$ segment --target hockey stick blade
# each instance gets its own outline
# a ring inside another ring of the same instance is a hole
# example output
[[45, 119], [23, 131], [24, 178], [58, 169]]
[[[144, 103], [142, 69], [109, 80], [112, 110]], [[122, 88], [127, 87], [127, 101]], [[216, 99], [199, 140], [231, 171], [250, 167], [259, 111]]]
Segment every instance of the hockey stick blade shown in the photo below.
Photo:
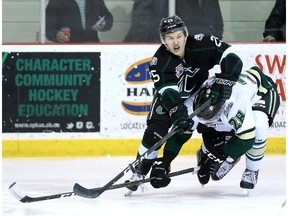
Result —
[[[28, 203], [42, 201], [56, 199], [75, 196], [74, 195], [76, 194], [73, 192], [68, 192], [50, 195], [40, 196], [36, 197], [32, 197], [24, 194], [20, 189], [16, 183], [15, 181], [9, 188], [10, 193], [18, 200], [23, 203]], [[149, 182], [152, 178], [146, 178], [148, 179], [138, 180], [140, 181], [129, 182], [113, 185], [109, 188], [107, 190], [119, 189], [120, 188], [128, 187], [145, 183]], [[199, 169], [198, 165], [197, 167], [194, 167], [174, 172], [170, 173], [166, 176], [171, 177], [172, 177], [184, 174], [189, 173], [197, 172]], [[91, 190], [93, 190], [97, 191], [98, 190], [102, 188], [95, 188]]]
[[29, 203], [33, 202], [42, 201], [48, 200], [61, 198], [75, 196], [75, 193], [73, 192], [68, 192], [57, 194], [43, 196], [35, 197], [31, 197], [24, 194], [20, 189], [16, 183], [15, 181], [14, 183], [10, 185], [9, 190], [12, 195], [18, 200], [23, 203]]
[[[95, 195], [96, 194], [97, 195], [103, 193], [101, 186], [100, 188], [98, 188], [88, 189], [76, 183], [73, 189], [74, 193], [80, 196], [87, 198], [96, 198]], [[106, 190], [108, 190], [117, 189], [125, 187], [129, 187], [133, 186], [138, 185], [149, 182], [153, 179], [156, 177], [152, 178], [146, 178], [141, 180], [130, 182], [125, 182], [120, 184], [112, 185]], [[197, 166], [195, 167], [194, 167], [178, 171], [167, 174], [167, 177], [173, 177], [189, 173], [192, 173], [197, 172], [200, 168], [201, 167]]]
[[[95, 191], [92, 189], [88, 189], [84, 187], [77, 183], [74, 184], [73, 190], [76, 195], [84, 197], [93, 199], [98, 197], [112, 185], [127, 173], [131, 168], [132, 167], [133, 168], [140, 163], [151, 153], [155, 150], [162, 146], [163, 142], [164, 143], [170, 138], [178, 131], [178, 127], [173, 127], [168, 133], [157, 142], [143, 154], [133, 162], [130, 164], [122, 171], [105, 185], [101, 188], [99, 190]], [[194, 117], [211, 104], [211, 98], [204, 103], [188, 117], [192, 119]]]

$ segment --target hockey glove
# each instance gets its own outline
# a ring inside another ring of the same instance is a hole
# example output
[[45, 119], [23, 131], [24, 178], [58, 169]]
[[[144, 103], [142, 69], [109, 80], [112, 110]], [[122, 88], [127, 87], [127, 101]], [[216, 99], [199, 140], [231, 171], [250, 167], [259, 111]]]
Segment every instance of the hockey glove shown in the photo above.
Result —
[[235, 83], [236, 82], [227, 79], [222, 75], [221, 74], [217, 74], [214, 82], [211, 87], [211, 96], [212, 98], [211, 105], [219, 104], [217, 103], [223, 102], [228, 99], [229, 99], [232, 93], [232, 88]]
[[180, 105], [173, 107], [175, 108], [170, 109], [169, 114], [173, 123], [173, 124], [175, 127], [177, 126], [179, 130], [178, 132], [180, 135], [184, 134], [185, 131], [190, 130], [193, 126], [194, 122], [192, 119], [188, 118], [187, 110], [184, 104], [180, 104]]
[[150, 182], [151, 185], [155, 188], [159, 188], [169, 186], [167, 185], [171, 182], [171, 178], [165, 176], [170, 172], [170, 166], [169, 166], [162, 162], [163, 163], [159, 163], [161, 164], [155, 163], [152, 167], [151, 173], [149, 177], [153, 179]]
[[229, 99], [232, 93], [232, 88], [235, 83], [236, 82], [223, 78], [224, 77], [220, 74], [217, 74], [214, 82], [211, 87], [211, 96], [212, 98], [211, 105], [219, 104], [217, 103], [223, 102], [228, 99]]
[[197, 153], [198, 164], [200, 167], [200, 173], [198, 170], [198, 176], [199, 182], [203, 185], [206, 179], [207, 183], [208, 183], [209, 179], [207, 176], [205, 179], [205, 175], [211, 174], [215, 173], [215, 169], [221, 165], [223, 161], [225, 161], [227, 157], [224, 152], [225, 136], [207, 137], [205, 134], [204, 139], [205, 142], [203, 142], [201, 147]]
[[231, 171], [231, 170], [240, 160], [240, 158], [239, 158], [235, 160], [230, 157], [228, 157], [225, 161], [220, 164], [221, 163], [216, 163], [212, 166], [211, 167], [210, 174], [211, 172], [211, 178], [216, 181], [219, 180], [220, 180]]
[[206, 153], [207, 155], [207, 156], [210, 160], [209, 169], [208, 169], [210, 173], [210, 174], [214, 174], [216, 170], [218, 170], [220, 166], [227, 157], [228, 156], [226, 156], [222, 154], [220, 154], [215, 151], [214, 150], [214, 154], [210, 152], [209, 151], [208, 149]]
[[243, 65], [242, 60], [234, 53], [230, 53], [225, 57], [223, 58], [220, 64], [221, 72], [222, 70], [221, 74], [216, 74], [216, 79], [214, 83], [211, 88], [212, 94], [212, 100], [211, 105], [214, 105], [220, 102], [222, 102], [230, 98], [232, 92], [232, 88], [233, 86], [237, 81], [241, 73]]

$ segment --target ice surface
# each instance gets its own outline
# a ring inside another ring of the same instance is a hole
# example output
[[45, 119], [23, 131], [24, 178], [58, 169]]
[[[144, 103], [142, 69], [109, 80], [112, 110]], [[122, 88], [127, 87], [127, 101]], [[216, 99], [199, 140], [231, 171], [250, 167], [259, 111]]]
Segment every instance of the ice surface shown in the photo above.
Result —
[[[146, 184], [147, 190], [143, 193], [139, 190], [128, 197], [124, 197], [125, 188], [107, 191], [95, 199], [87, 199], [75, 196], [32, 203], [22, 203], [14, 198], [10, 193], [8, 189], [13, 182], [17, 182], [23, 193], [33, 197], [67, 192], [71, 192], [75, 181], [88, 188], [103, 186], [118, 174], [130, 163], [134, 161], [135, 157], [111, 157], [71, 159], [2, 159], [2, 216], [91, 216], [113, 215], [122, 216], [153, 216], [158, 215], [169, 216], [184, 215], [206, 216], [210, 215], [217, 216], [257, 216], [261, 215], [274, 216], [287, 216], [286, 205], [282, 206], [286, 199], [286, 156], [266, 156], [263, 161], [262, 168], [259, 173], [257, 188], [247, 197], [243, 197], [243, 191], [239, 185], [242, 173], [245, 169], [245, 157], [220, 181], [210, 181], [206, 186], [202, 188], [195, 175], [190, 174], [174, 177], [168, 187], [159, 189], [152, 188], [150, 184]], [[172, 171], [189, 168], [196, 165], [196, 157], [180, 156], [172, 163]], [[116, 183], [121, 183], [130, 177], [132, 173], [127, 174]]]

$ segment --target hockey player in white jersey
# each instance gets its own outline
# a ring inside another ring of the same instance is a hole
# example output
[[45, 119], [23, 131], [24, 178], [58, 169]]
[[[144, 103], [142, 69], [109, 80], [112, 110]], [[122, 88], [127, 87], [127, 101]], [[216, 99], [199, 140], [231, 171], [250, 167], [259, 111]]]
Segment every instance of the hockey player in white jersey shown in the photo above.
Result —
[[[258, 174], [261, 166], [261, 161], [265, 154], [268, 133], [268, 129], [272, 123], [280, 104], [280, 99], [277, 90], [276, 84], [257, 67], [252, 67], [250, 70], [242, 71], [237, 82], [233, 85], [231, 97], [227, 100], [210, 106], [202, 112], [194, 119], [197, 124], [193, 125], [195, 130], [197, 125], [198, 132], [202, 134], [203, 142], [200, 148], [197, 152], [198, 165], [201, 167], [197, 174], [199, 182], [203, 185], [209, 183], [210, 175], [213, 180], [220, 180], [229, 172], [240, 159], [242, 155], [246, 154], [246, 168], [242, 176], [240, 187], [244, 189], [253, 189], [257, 183]], [[211, 97], [211, 86], [217, 78], [213, 77], [206, 81], [202, 86], [199, 91], [186, 100], [185, 104], [188, 108], [188, 115]]]

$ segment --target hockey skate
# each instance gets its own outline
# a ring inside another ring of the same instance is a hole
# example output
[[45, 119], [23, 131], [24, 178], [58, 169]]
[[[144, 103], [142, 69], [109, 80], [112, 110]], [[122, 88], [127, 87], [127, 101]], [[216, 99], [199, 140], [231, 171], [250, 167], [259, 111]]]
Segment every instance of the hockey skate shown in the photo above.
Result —
[[[141, 185], [136, 185], [129, 187], [127, 187], [127, 191], [125, 192], [125, 196], [129, 196], [138, 189], [139, 186], [144, 193], [145, 188], [143, 184], [139, 184]], [[135, 181], [142, 180], [145, 178], [145, 175], [142, 175], [136, 172], [134, 173], [133, 173], [130, 179], [124, 182], [131, 182]]]
[[257, 183], [259, 170], [258, 171], [254, 171], [247, 169], [246, 169], [242, 175], [242, 179], [240, 183], [240, 187], [246, 189], [254, 189], [254, 187], [255, 187]]
[[251, 190], [255, 187], [257, 183], [259, 170], [258, 171], [254, 171], [247, 169], [246, 169], [242, 175], [242, 179], [240, 183], [240, 187], [243, 188], [243, 194], [244, 196], [248, 196], [250, 191]]
[[238, 160], [233, 160], [232, 158], [228, 157], [223, 163], [219, 164], [218, 163], [214, 169], [215, 170], [213, 174], [211, 174], [211, 178], [216, 181], [219, 180], [221, 180], [224, 176], [228, 174], [228, 173], [240, 160], [240, 158], [236, 159]]

